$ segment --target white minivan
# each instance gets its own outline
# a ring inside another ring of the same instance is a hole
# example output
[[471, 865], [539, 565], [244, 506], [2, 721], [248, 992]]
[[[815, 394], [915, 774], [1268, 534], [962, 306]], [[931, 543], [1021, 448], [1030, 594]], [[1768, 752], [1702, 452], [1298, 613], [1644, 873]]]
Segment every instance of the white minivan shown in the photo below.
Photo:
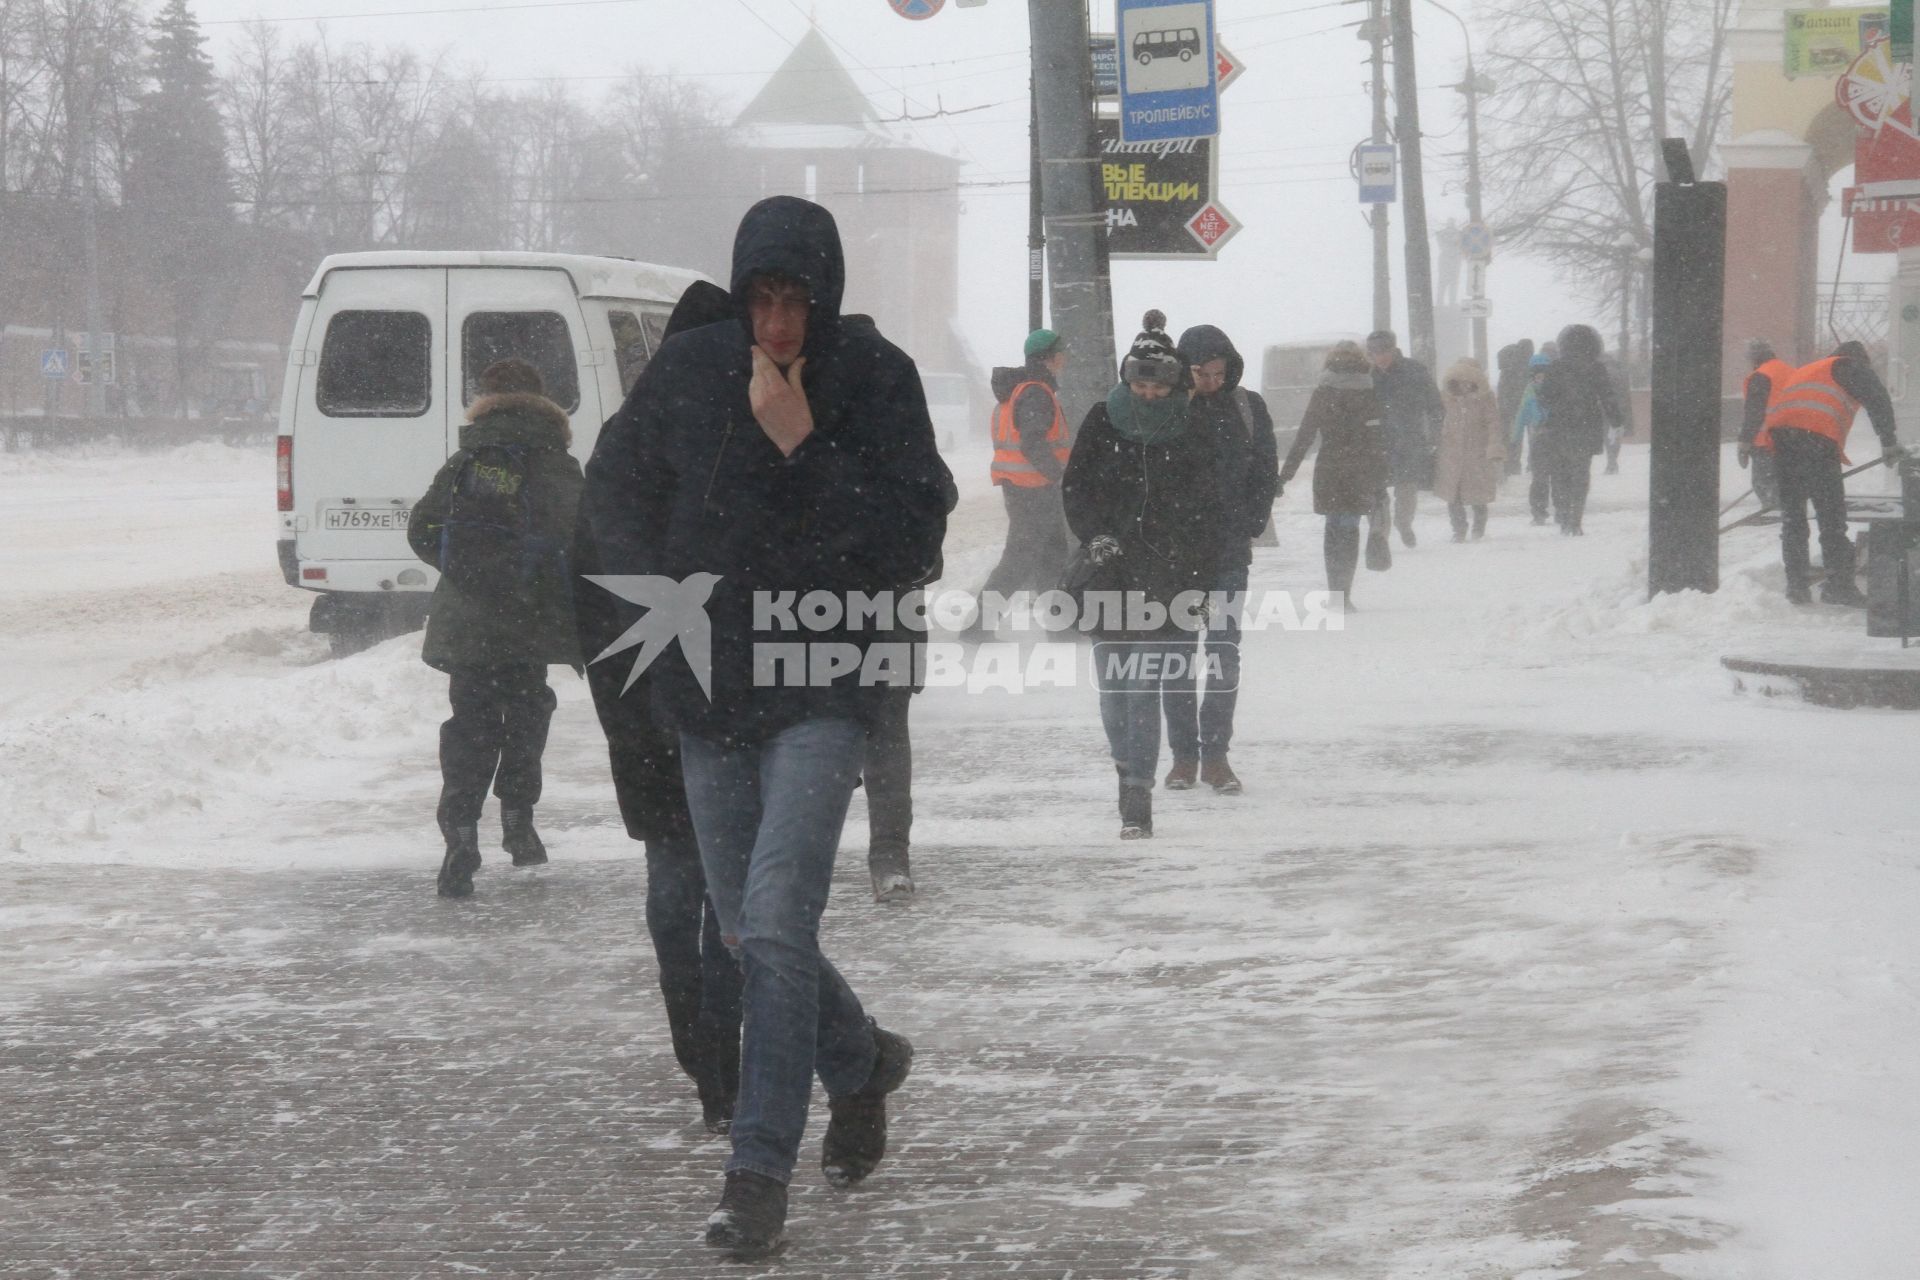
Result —
[[670, 310], [699, 273], [621, 259], [548, 253], [384, 251], [325, 257], [305, 291], [290, 347], [277, 439], [278, 554], [286, 582], [317, 594], [309, 626], [329, 636], [335, 654], [346, 654], [421, 625], [437, 574], [413, 555], [405, 538], [410, 508], [455, 448], [482, 369], [505, 356], [524, 358], [541, 370], [549, 396], [572, 416], [573, 454], [586, 461], [600, 430], [660, 344]]

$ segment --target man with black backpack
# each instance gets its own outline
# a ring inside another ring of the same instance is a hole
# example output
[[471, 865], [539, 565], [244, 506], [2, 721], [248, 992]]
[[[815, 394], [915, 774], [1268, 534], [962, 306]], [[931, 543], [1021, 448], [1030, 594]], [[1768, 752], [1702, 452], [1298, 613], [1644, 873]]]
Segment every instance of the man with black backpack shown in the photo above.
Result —
[[568, 549], [583, 483], [581, 466], [568, 452], [571, 425], [565, 411], [546, 397], [539, 371], [523, 360], [505, 359], [486, 367], [456, 451], [412, 510], [407, 536], [417, 555], [440, 571], [426, 630], [422, 659], [450, 676], [451, 717], [441, 727], [440, 752], [443, 784], [437, 819], [447, 845], [437, 884], [442, 897], [464, 897], [473, 893], [473, 874], [482, 862], [476, 831], [489, 784], [500, 801], [504, 847], [517, 867], [543, 864], [548, 857], [531, 819], [542, 788], [541, 760], [556, 699], [546, 682], [546, 666], [581, 662], [572, 604]]

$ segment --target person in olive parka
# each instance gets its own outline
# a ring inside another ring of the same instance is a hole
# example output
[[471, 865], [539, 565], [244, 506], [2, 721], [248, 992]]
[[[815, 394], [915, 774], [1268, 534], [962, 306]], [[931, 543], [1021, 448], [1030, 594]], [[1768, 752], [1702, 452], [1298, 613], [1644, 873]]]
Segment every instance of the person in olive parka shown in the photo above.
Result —
[[542, 792], [541, 760], [556, 699], [546, 682], [546, 666], [580, 664], [565, 546], [575, 522], [583, 482], [580, 464], [567, 452], [571, 436], [568, 414], [545, 395], [540, 373], [525, 361], [506, 358], [485, 368], [459, 444], [411, 512], [407, 538], [417, 555], [442, 571], [431, 602], [422, 655], [428, 664], [449, 674], [452, 715], [441, 727], [440, 750], [443, 784], [437, 818], [447, 846], [437, 885], [441, 896], [463, 897], [473, 893], [472, 873], [481, 865], [477, 828], [489, 783], [500, 800], [504, 847], [517, 867], [545, 863], [548, 855], [533, 825], [533, 809]]

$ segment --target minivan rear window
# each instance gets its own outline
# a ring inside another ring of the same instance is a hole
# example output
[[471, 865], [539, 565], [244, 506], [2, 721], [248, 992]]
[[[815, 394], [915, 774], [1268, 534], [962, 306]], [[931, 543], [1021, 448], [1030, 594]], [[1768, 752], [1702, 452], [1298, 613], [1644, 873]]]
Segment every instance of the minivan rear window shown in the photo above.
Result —
[[639, 320], [633, 312], [622, 310], [609, 310], [608, 318], [623, 395], [630, 392], [649, 361], [649, 349]]
[[510, 357], [526, 360], [538, 370], [545, 385], [545, 395], [570, 413], [579, 408], [580, 398], [576, 353], [566, 321], [559, 313], [548, 311], [491, 311], [468, 314], [462, 326], [463, 401], [469, 406], [479, 395], [479, 375], [493, 362]]
[[413, 311], [344, 310], [331, 317], [323, 340], [316, 382], [316, 406], [328, 417], [410, 417], [423, 415], [431, 407], [431, 326], [427, 316]]

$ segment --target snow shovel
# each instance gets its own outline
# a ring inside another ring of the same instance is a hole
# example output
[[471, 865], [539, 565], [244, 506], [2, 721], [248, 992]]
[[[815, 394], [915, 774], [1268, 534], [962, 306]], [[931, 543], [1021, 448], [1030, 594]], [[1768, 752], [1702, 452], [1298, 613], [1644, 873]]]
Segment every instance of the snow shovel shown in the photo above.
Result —
[[[1753, 523], [1774, 509], [1764, 506], [1758, 510], [1720, 527], [1719, 533], [1723, 535], [1731, 530]], [[1881, 459], [1877, 458], [1847, 470], [1841, 475], [1843, 480], [1884, 464]], [[1751, 489], [1721, 511], [1722, 516], [1752, 493]]]

